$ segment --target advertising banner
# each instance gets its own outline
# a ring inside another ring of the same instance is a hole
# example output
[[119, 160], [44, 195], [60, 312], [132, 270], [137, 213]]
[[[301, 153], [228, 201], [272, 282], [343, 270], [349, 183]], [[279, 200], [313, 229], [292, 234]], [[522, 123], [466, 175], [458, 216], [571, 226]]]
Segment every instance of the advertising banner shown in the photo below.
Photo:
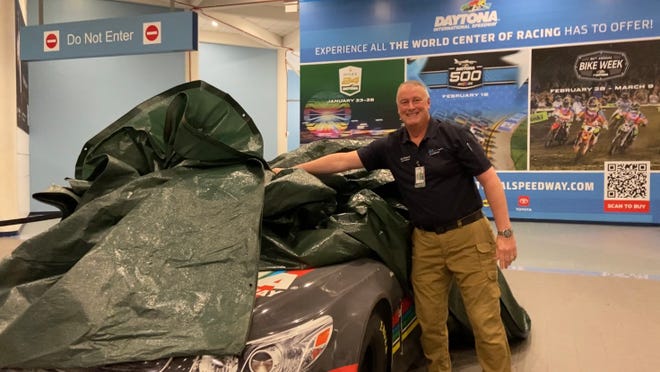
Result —
[[[614, 162], [607, 164], [606, 172], [497, 172], [504, 185], [510, 217], [524, 219], [555, 220], [608, 222], [623, 222], [645, 224], [658, 224], [658, 212], [651, 213], [651, 208], [659, 208], [657, 195], [652, 202], [650, 190], [660, 190], [660, 177], [650, 177], [648, 162]], [[488, 208], [484, 208], [488, 215], [492, 216]]]
[[[660, 40], [586, 45], [538, 49], [532, 51], [532, 67], [530, 106], [535, 116], [530, 119], [530, 170], [602, 170], [605, 161], [651, 160], [651, 170], [660, 171], [660, 115], [658, 103], [658, 95], [660, 91], [658, 63], [660, 56]], [[588, 110], [590, 105], [594, 106], [595, 115], [601, 117], [604, 124], [597, 134], [598, 140], [583, 154], [576, 152], [572, 145], [589, 122]], [[554, 135], [553, 125], [561, 126], [566, 133], [563, 140], [553, 140], [549, 137]], [[567, 105], [566, 113], [571, 116], [561, 123], [561, 104]]]
[[319, 65], [301, 66], [301, 76], [306, 76], [301, 82], [301, 124], [300, 132], [301, 144], [324, 138], [353, 138], [378, 137], [394, 131], [400, 126], [395, 103], [396, 89], [405, 73], [405, 64], [403, 60], [383, 60], [381, 61], [358, 61], [350, 63], [334, 63]]
[[607, 1], [591, 0], [580, 1], [566, 0], [545, 1], [537, 0], [461, 0], [441, 1], [435, 0], [397, 1], [302, 0], [300, 7], [301, 49], [301, 62], [312, 62], [412, 56], [445, 53], [462, 53], [473, 51], [594, 42], [658, 36], [658, 16], [660, 12], [660, 2], [644, 0], [611, 0]]
[[[442, 120], [468, 126], [482, 145], [503, 181], [512, 218], [530, 219], [617, 222], [660, 224], [660, 32], [658, 27], [660, 3], [641, 0], [582, 1], [495, 1], [473, 0], [451, 1], [390, 1], [301, 0], [301, 143], [323, 138], [383, 136], [401, 125], [396, 114], [395, 94], [398, 84], [410, 78], [424, 82], [431, 95], [431, 115]], [[334, 132], [315, 131], [311, 121], [334, 123]], [[322, 114], [310, 109], [320, 104], [341, 106]]]

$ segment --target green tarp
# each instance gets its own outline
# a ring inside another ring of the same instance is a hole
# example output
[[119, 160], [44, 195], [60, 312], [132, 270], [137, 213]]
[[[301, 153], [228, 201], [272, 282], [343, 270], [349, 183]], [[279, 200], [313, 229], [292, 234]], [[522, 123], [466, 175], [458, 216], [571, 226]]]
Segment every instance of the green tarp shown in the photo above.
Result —
[[189, 355], [210, 352], [225, 354], [240, 353], [246, 341], [256, 289], [265, 180], [261, 136], [249, 116], [226, 94], [202, 82], [193, 82], [176, 87], [141, 104], [86, 143], [76, 165], [76, 179], [71, 181], [72, 189], [81, 199], [74, 212], [48, 231], [23, 243], [0, 266], [0, 366], [37, 367], [62, 367], [89, 366], [132, 360], [149, 360], [171, 355]]

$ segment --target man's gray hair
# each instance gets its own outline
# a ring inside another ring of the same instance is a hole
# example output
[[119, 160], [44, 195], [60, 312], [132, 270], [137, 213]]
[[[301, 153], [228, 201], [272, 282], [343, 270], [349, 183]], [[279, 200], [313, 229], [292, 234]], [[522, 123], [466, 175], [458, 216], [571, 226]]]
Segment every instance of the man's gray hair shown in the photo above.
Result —
[[428, 87], [422, 82], [418, 80], [406, 80], [400, 84], [397, 90], [398, 91], [401, 87], [410, 85], [417, 86], [423, 88], [426, 96], [425, 98], [429, 98], [430, 96], [428, 89]]

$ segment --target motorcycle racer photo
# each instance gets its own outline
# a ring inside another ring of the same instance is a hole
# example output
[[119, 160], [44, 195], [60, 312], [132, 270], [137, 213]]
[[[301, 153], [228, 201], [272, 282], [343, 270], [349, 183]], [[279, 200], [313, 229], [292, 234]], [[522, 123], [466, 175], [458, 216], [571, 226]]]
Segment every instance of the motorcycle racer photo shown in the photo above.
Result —
[[[652, 58], [650, 52], [658, 50], [658, 40], [649, 41], [610, 43], [542, 48], [534, 48], [532, 52], [530, 92], [536, 95], [539, 105], [536, 111], [529, 114], [529, 170], [567, 171], [602, 171], [606, 161], [634, 161], [651, 160], [651, 169], [657, 171], [660, 167], [657, 159], [660, 142], [660, 125], [653, 125], [660, 122], [660, 82], [657, 71], [657, 58]], [[558, 122], [554, 115], [557, 96], [570, 99], [575, 114], [568, 139], [564, 142], [564, 146], [571, 146], [571, 150], [563, 151], [562, 140], [559, 136], [550, 136], [561, 132], [550, 133], [549, 129]], [[649, 120], [645, 128], [642, 124], [627, 123], [622, 119], [635, 102], [639, 103], [641, 111]], [[620, 69], [596, 69], [614, 61]], [[632, 147], [633, 130], [636, 124], [639, 130]], [[545, 107], [540, 104], [540, 97], [547, 97]], [[593, 66], [596, 70], [583, 70], [579, 67]], [[589, 102], [592, 106], [590, 112], [585, 111]], [[618, 142], [612, 141], [618, 136]]]
[[630, 122], [633, 126], [632, 141], [634, 142], [636, 138], [639, 134], [639, 127], [640, 125], [644, 126], [648, 125], [648, 118], [641, 112], [640, 107], [640, 103], [634, 102], [631, 106], [629, 111], [625, 114], [624, 118], [624, 122]]
[[572, 109], [570, 98], [567, 97], [562, 100], [561, 106], [554, 109], [553, 115], [558, 122], [561, 123], [564, 128], [567, 138], [570, 132], [570, 128], [574, 120], [576, 112]]
[[601, 128], [608, 129], [608, 122], [604, 114], [601, 109], [599, 101], [596, 97], [590, 97], [587, 103], [587, 108], [578, 115], [578, 120], [582, 122], [582, 129], [577, 136], [574, 143], [574, 151], [578, 152], [580, 140], [583, 132], [586, 131], [592, 132], [590, 144], [587, 145], [589, 149], [596, 145]]
[[648, 118], [641, 112], [639, 103], [635, 102], [631, 106], [629, 111], [622, 116], [622, 122], [616, 130], [614, 137], [612, 140], [608, 153], [612, 156], [626, 151], [629, 146], [632, 145], [639, 134], [639, 125], [646, 126], [648, 123]]
[[545, 137], [544, 147], [549, 147], [554, 144], [563, 145], [568, 140], [570, 132], [570, 128], [575, 118], [575, 114], [571, 105], [571, 100], [568, 96], [563, 99], [561, 106], [553, 110], [552, 115], [552, 119], [550, 127]]
[[616, 109], [610, 117], [609, 122], [613, 125], [613, 129], [617, 129], [620, 124], [622, 123], [623, 117], [630, 109], [634, 102], [630, 98], [629, 93], [623, 92], [620, 97], [616, 102]]

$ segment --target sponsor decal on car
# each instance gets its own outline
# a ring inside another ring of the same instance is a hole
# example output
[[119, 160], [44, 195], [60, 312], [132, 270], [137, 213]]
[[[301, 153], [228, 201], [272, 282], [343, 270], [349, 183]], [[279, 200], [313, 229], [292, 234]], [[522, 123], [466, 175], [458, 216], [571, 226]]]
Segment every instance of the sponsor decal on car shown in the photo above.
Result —
[[418, 324], [418, 322], [414, 308], [414, 304], [412, 298], [408, 297], [404, 297], [401, 302], [398, 311], [394, 312], [392, 319], [392, 353], [398, 351], [401, 346], [401, 344]]
[[264, 271], [259, 273], [258, 283], [257, 284], [256, 297], [271, 297], [288, 290], [296, 279], [312, 271], [314, 269], [308, 269], [306, 270], [296, 270], [286, 271], [282, 270], [276, 271]]

